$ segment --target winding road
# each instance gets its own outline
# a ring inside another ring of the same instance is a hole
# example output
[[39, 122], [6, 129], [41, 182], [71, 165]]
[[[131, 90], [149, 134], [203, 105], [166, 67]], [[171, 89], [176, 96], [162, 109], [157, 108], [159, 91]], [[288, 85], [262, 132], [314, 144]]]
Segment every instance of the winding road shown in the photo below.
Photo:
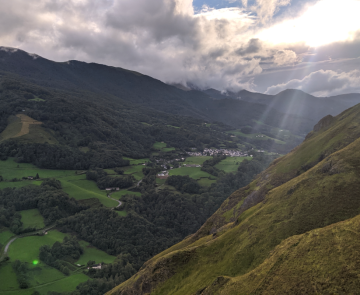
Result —
[[16, 239], [25, 237], [29, 236], [36, 235], [39, 233], [48, 231], [49, 230], [54, 227], [55, 227], [55, 224], [52, 225], [47, 227], [46, 227], [42, 229], [27, 233], [15, 236], [16, 237], [11, 238], [11, 239], [6, 245], [3, 252], [0, 256], [0, 261], [1, 261], [6, 257], [9, 247]]
[[111, 193], [107, 195], [108, 197], [109, 198], [119, 203], [116, 207], [112, 208], [112, 210], [121, 206], [122, 204], [123, 203], [119, 200], [115, 199], [111, 197]]

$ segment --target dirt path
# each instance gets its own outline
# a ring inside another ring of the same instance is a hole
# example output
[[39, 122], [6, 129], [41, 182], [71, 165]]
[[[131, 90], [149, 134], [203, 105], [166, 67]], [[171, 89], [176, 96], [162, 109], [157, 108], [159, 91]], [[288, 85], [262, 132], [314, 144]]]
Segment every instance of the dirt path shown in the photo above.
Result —
[[40, 125], [44, 123], [35, 120], [31, 118], [26, 115], [22, 114], [18, 114], [17, 117], [21, 119], [22, 127], [21, 126], [21, 130], [17, 135], [13, 136], [15, 137], [13, 138], [18, 137], [28, 134], [30, 130], [30, 125]]
[[122, 204], [123, 203], [119, 200], [115, 199], [111, 197], [111, 193], [110, 193], [106, 196], [109, 196], [107, 197], [119, 203], [116, 207], [112, 208], [112, 210], [121, 206]]

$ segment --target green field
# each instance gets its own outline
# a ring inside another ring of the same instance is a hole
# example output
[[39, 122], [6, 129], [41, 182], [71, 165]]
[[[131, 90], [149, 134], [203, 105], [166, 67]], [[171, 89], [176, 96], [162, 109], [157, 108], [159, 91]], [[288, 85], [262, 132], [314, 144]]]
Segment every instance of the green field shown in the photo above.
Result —
[[125, 211], [115, 211], [119, 216], [123, 217], [127, 216], [127, 212]]
[[173, 169], [169, 171], [169, 175], [179, 175], [184, 176], [188, 175], [188, 176], [197, 180], [201, 178], [213, 178], [215, 177], [211, 175], [206, 172], [203, 171], [202, 172], [200, 167], [183, 167], [179, 168]]
[[277, 143], [280, 144], [286, 144], [286, 142], [270, 137], [260, 133], [256, 133], [248, 134], [242, 133], [238, 128], [237, 130], [227, 131], [228, 134], [231, 134], [236, 136], [248, 138], [262, 140], [272, 139], [273, 140]]
[[216, 180], [211, 179], [207, 178], [201, 178], [201, 179], [197, 181], [200, 185], [206, 187], [211, 186], [212, 183], [216, 183]]
[[1, 245], [5, 245], [5, 244], [11, 237], [15, 235], [15, 234], [11, 232], [8, 228], [4, 227], [3, 227], [1, 228], [0, 229], [0, 245], [1, 243], [0, 247], [1, 249]]
[[166, 143], [162, 142], [157, 142], [153, 144], [153, 148], [159, 150], [164, 149], [162, 148], [166, 148]]
[[81, 175], [75, 175], [67, 177], [61, 178], [58, 179], [61, 181], [63, 190], [68, 193], [70, 197], [74, 197], [77, 200], [81, 200], [93, 198], [97, 198], [103, 205], [110, 208], [118, 205], [117, 201], [112, 200], [107, 197], [107, 193], [103, 191], [98, 188], [95, 182], [87, 180], [85, 174]]
[[122, 190], [118, 191], [111, 193], [111, 197], [115, 199], [121, 199], [122, 196], [127, 195], [132, 195], [141, 196], [141, 193], [139, 192], [135, 192], [127, 190]]
[[124, 174], [126, 175], [130, 174], [134, 176], [136, 180], [140, 180], [144, 177], [144, 173], [143, 175], [142, 170], [145, 166], [141, 165], [131, 165], [133, 166], [122, 167], [123, 171], [124, 169]]
[[[86, 174], [76, 174], [76, 171], [72, 170], [60, 170], [40, 169], [31, 164], [19, 163], [21, 164], [16, 163], [12, 158], [5, 161], [0, 161], [0, 173], [5, 179], [9, 180], [15, 178], [21, 178], [24, 176], [34, 176], [38, 173], [41, 178], [46, 178], [53, 177], [61, 181], [62, 187], [64, 191], [77, 200], [83, 200], [95, 198], [99, 200], [104, 206], [111, 208], [117, 206], [117, 202], [108, 198], [106, 193], [98, 188], [95, 182], [86, 180]], [[42, 180], [37, 181], [33, 180], [23, 180], [15, 182], [6, 181], [0, 182], [0, 189], [8, 187], [23, 187], [32, 184], [41, 185]], [[144, 176], [142, 172], [143, 165], [134, 165], [132, 166], [124, 167], [125, 174], [132, 174], [136, 180], [140, 180]], [[149, 159], [140, 159], [138, 160], [132, 160], [135, 162], [133, 163], [142, 162]], [[108, 173], [115, 173], [112, 169], [107, 169]]]
[[[184, 162], [186, 164], [196, 164], [201, 165], [207, 160], [208, 160], [212, 158], [212, 156], [195, 156], [191, 157], [187, 157]], [[183, 164], [182, 162], [181, 164]]]
[[167, 147], [166, 148], [167, 144], [163, 142], [156, 142], [153, 146], [154, 149], [159, 150], [163, 152], [167, 152], [175, 150], [175, 148], [171, 147]]
[[67, 292], [75, 290], [77, 285], [88, 280], [90, 278], [82, 273], [78, 272], [68, 276], [66, 276], [59, 271], [46, 265], [36, 266], [29, 265], [29, 270], [28, 274], [29, 278], [30, 288], [26, 289], [19, 289], [18, 283], [16, 279], [16, 275], [13, 271], [10, 261], [0, 265], [0, 294], [4, 294], [11, 295], [9, 294], [31, 295], [34, 291], [38, 291], [40, 294], [45, 295], [50, 291], [63, 292]]
[[[48, 266], [41, 261], [36, 265], [31, 264], [35, 260], [39, 260], [39, 248], [43, 245], [52, 245], [57, 241], [62, 242], [63, 238], [68, 235], [55, 230], [51, 230], [45, 236], [30, 236], [17, 239], [10, 245], [8, 254], [11, 261], [0, 265], [0, 279], [6, 278], [6, 283], [0, 283], [0, 294], [9, 294], [17, 292], [13, 294], [31, 294], [35, 290], [39, 291], [41, 294], [45, 294], [49, 291], [56, 291], [60, 292], [73, 291], [79, 283], [86, 281], [90, 278], [79, 272], [79, 270], [73, 271], [71, 275], [67, 277], [54, 268]], [[83, 247], [84, 251], [80, 258], [75, 264], [85, 265], [89, 260], [93, 260], [97, 263], [103, 262], [106, 263], [111, 263], [117, 258], [92, 246], [88, 242], [80, 240], [79, 243]], [[16, 259], [28, 263], [29, 271], [29, 281], [33, 291], [26, 293], [32, 289], [22, 290], [18, 290], [18, 284], [16, 280], [16, 276], [13, 272], [10, 263]]]
[[224, 172], [228, 173], [232, 172], [236, 172], [238, 167], [241, 162], [245, 159], [251, 160], [253, 158], [249, 157], [227, 157], [227, 158], [223, 160], [214, 166], [217, 168], [224, 171]]
[[0, 175], [2, 175], [5, 180], [10, 180], [14, 178], [20, 179], [23, 177], [33, 176], [35, 177], [38, 172], [40, 178], [57, 178], [69, 175], [75, 175], [75, 171], [71, 170], [59, 170], [41, 169], [31, 164], [25, 163], [16, 163], [13, 158], [10, 158], [5, 161], [0, 161]]
[[27, 100], [29, 101], [42, 102], [43, 102], [47, 101], [38, 97], [36, 97], [32, 99]]
[[84, 252], [81, 256], [79, 260], [74, 263], [84, 265], [90, 260], [92, 260], [96, 263], [104, 262], [105, 263], [111, 263], [117, 258], [114, 256], [110, 255], [105, 252], [98, 249], [90, 245], [88, 242], [84, 241], [80, 241], [80, 245], [84, 248]]
[[21, 221], [23, 224], [22, 228], [33, 228], [40, 229], [45, 227], [44, 220], [38, 209], [29, 209], [31, 210], [27, 210], [19, 211], [19, 212], [21, 215], [22, 216]]
[[[150, 159], [149, 158], [137, 159], [133, 159], [126, 157], [122, 157], [125, 159], [130, 161], [130, 165], [134, 165], [143, 164], [150, 161]], [[122, 170], [122, 167], [121, 168]]]
[[[9, 248], [8, 255], [12, 261], [17, 259], [24, 262], [32, 263], [33, 261], [38, 259], [39, 253], [39, 248], [43, 245], [52, 245], [57, 241], [61, 242], [67, 234], [62, 233], [56, 230], [50, 230], [47, 235], [41, 236], [30, 236], [22, 238], [17, 239], [11, 244]], [[43, 263], [40, 262], [39, 265]]]

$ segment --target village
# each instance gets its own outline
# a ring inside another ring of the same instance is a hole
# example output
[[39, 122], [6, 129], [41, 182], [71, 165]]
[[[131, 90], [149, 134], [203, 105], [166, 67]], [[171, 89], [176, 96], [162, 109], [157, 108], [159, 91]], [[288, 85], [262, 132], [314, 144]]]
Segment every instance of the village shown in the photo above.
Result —
[[205, 148], [203, 152], [189, 152], [187, 153], [191, 156], [211, 156], [223, 154], [224, 155], [232, 157], [247, 157], [248, 155], [248, 154], [241, 151], [225, 149], [211, 149]]

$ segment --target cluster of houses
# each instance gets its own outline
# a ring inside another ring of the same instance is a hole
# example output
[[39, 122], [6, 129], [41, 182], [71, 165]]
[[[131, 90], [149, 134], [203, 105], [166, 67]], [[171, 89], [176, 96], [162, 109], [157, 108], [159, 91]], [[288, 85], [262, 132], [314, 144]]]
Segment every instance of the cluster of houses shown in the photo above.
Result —
[[203, 156], [210, 155], [210, 156], [223, 154], [231, 157], [244, 157], [248, 156], [248, 154], [241, 151], [225, 149], [210, 149], [206, 148], [203, 152], [188, 152], [189, 155], [194, 156]]

